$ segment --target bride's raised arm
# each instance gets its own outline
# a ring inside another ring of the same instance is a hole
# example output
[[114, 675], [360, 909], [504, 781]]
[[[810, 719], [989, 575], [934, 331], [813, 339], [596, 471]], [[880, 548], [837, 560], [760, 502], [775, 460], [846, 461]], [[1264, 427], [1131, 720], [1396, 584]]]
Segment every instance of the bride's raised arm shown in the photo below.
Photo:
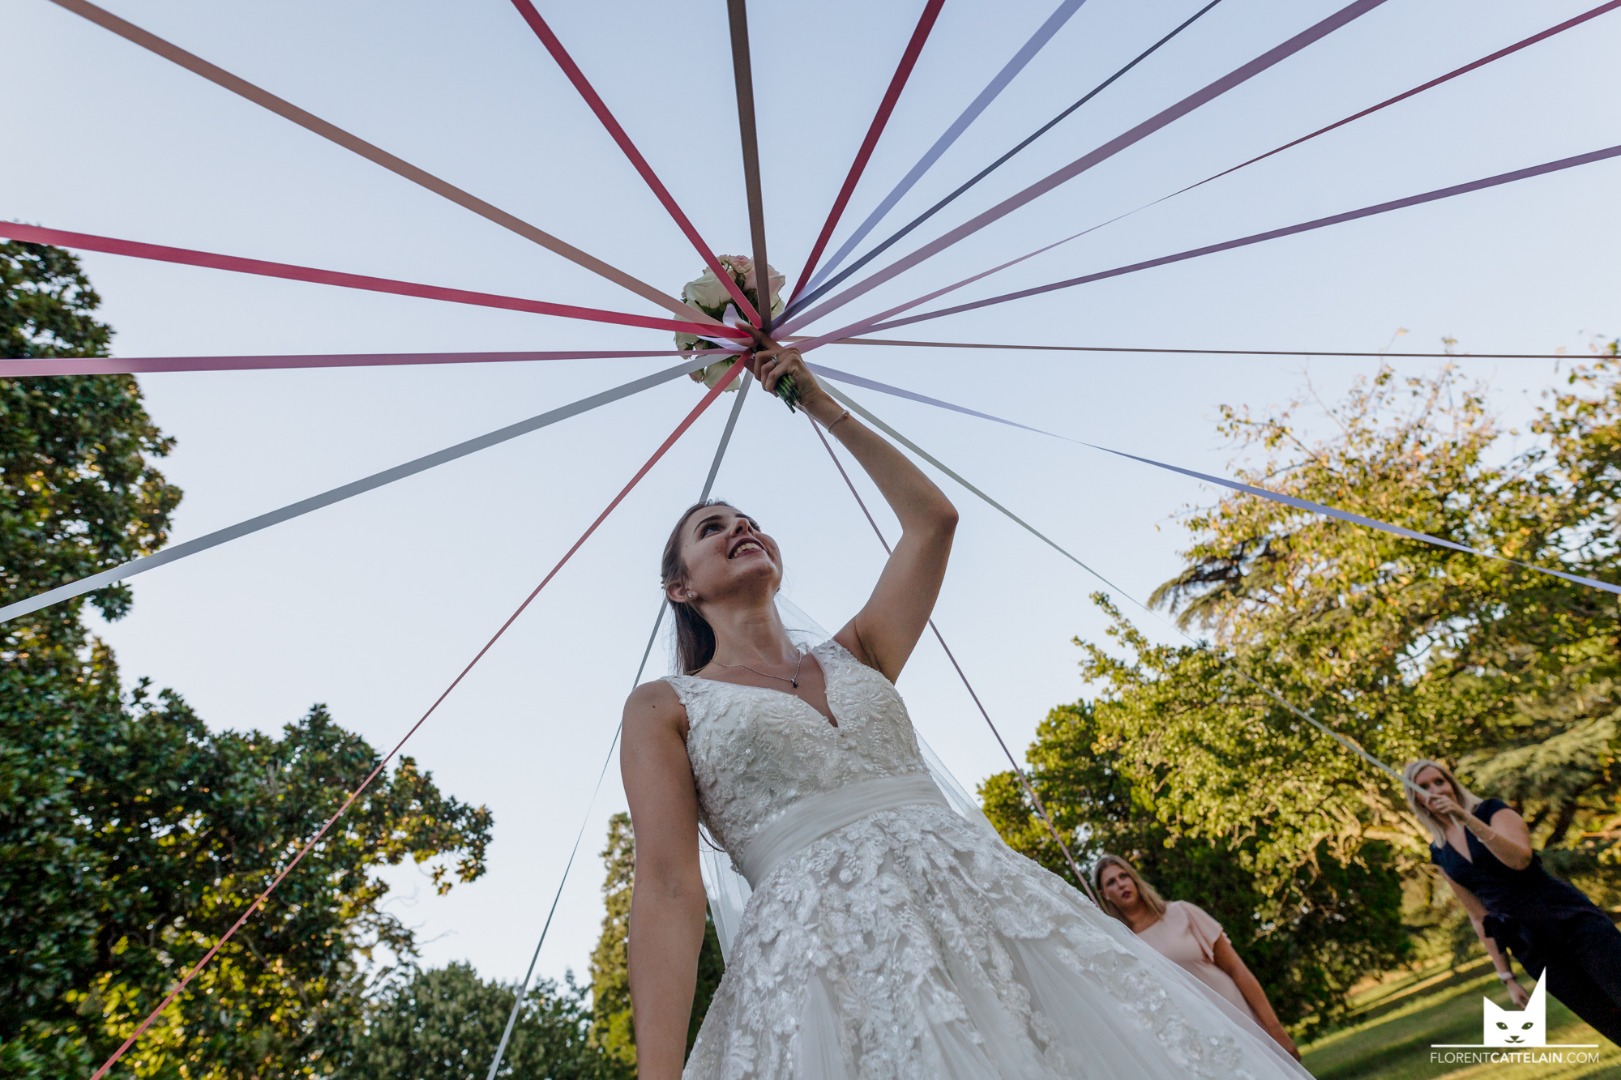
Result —
[[765, 390], [772, 391], [780, 378], [791, 374], [800, 391], [800, 406], [842, 443], [870, 477], [900, 521], [902, 532], [866, 605], [834, 636], [847, 650], [892, 681], [896, 680], [927, 624], [942, 583], [958, 516], [950, 500], [899, 450], [846, 411], [814, 380], [797, 349], [783, 347], [758, 351], [753, 367]]

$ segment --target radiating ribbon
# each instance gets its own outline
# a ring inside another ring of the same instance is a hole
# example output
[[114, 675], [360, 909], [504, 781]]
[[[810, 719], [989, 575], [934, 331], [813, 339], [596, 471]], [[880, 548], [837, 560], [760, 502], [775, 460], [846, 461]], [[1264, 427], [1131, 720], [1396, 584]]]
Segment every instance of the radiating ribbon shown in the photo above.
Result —
[[[538, 959], [582, 841], [593, 809], [622, 732], [622, 721], [617, 726], [584, 813], [582, 821], [564, 868], [526, 972], [515, 994], [515, 1000], [485, 1080], [496, 1080], [504, 1055], [530, 985]], [[720, 466], [730, 442], [745, 398], [753, 378], [745, 370], [736, 400], [730, 412], [698, 502], [708, 501]], [[668, 606], [661, 599], [653, 626], [631, 688], [640, 684]]]
[[379, 759], [377, 764], [320, 829], [275, 876], [266, 888], [196, 964], [192, 966], [178, 984], [92, 1076], [90, 1080], [100, 1080], [180, 994], [196, 975], [264, 903], [280, 883], [316, 845], [462, 681], [570, 559], [679, 438], [744, 369], [740, 359], [733, 364], [726, 374], [683, 419], [554, 566], [393, 748]]
[[977, 119], [1083, 4], [1086, 0], [1060, 0], [1058, 6], [912, 167], [810, 281], [807, 292], [797, 303], [811, 303], [821, 292], [821, 281], [840, 267], [843, 261]]
[[[1048, 537], [915, 443], [834, 387], [827, 386], [828, 392], [853, 412], [909, 449], [1016, 524], [1042, 541], [1096, 579], [1112, 592], [1124, 598], [1200, 650], [1208, 650], [1207, 646], [1155, 611]], [[1338, 744], [1388, 775], [1402, 787], [1423, 794], [1411, 782], [1354, 741], [1329, 727], [1307, 710], [1298, 707], [1247, 673], [1229, 656], [1213, 651], [1217, 659], [1229, 667], [1240, 680], [1255, 688], [1290, 713], [1335, 740]]]
[[464, 190], [167, 41], [85, 0], [54, 0], [50, 1], [340, 146], [531, 241], [679, 316], [707, 320], [673, 297]]
[[[1094, 902], [1098, 901], [1091, 884], [1051, 817], [1044, 803], [1003, 737], [931, 615], [928, 626], [992, 733], [1032, 806], [1059, 848], [1080, 886]], [[893, 550], [822, 429], [806, 415], [808, 421], [886, 553], [892, 556]]]
[[584, 413], [689, 373], [696, 366], [689, 361], [454, 445], [182, 543], [171, 545], [161, 550], [0, 608], [0, 624], [304, 515]]
[[[1621, 156], [1621, 144], [1369, 206], [1178, 253], [995, 296], [864, 327], [859, 332], [879, 331], [1038, 295], [1255, 244], [1493, 187]], [[840, 331], [837, 336], [850, 336], [846, 331]]]
[[842, 338], [830, 343], [870, 346], [891, 346], [950, 349], [1180, 355], [1256, 356], [1403, 359], [1448, 359], [1452, 360], [1505, 359], [1537, 359], [1568, 360], [1573, 358], [1569, 353], [1435, 353], [1308, 350], [1239, 349], [1058, 345], [958, 342], [865, 338]]
[[735, 92], [738, 111], [740, 143], [750, 227], [752, 257], [756, 270], [757, 290], [763, 298], [762, 309], [752, 320], [768, 336], [773, 328], [770, 276], [766, 238], [751, 55], [745, 0], [728, 0], [728, 21]]
[[551, 28], [529, 0], [511, 0], [514, 6], [661, 204], [713, 273], [753, 322], [758, 322], [759, 317], [734, 279], [720, 265], [713, 251], [704, 241], [688, 217], [684, 213]]
[[859, 149], [803, 269], [796, 280], [795, 296], [790, 298], [790, 306], [812, 274], [870, 158], [938, 16], [945, 0], [926, 0], [923, 11]]
[[1288, 506], [1292, 508], [1379, 530], [1396, 536], [1510, 564], [1621, 596], [1621, 586], [1593, 578], [1540, 566], [1324, 504], [1223, 477], [1198, 471], [1048, 431], [933, 397], [819, 365], [809, 365], [814, 373], [909, 400], [1059, 439]]
[[[1621, 0], [1611, 0], [1585, 13], [1562, 22], [1335, 122], [1183, 188], [976, 274], [843, 328], [828, 337], [841, 337], [868, 332], [871, 328], [883, 325], [887, 319], [1083, 237], [1192, 190], [1414, 96], [1585, 22], [1621, 5]], [[905, 233], [905, 229], [853, 265], [847, 273], [853, 271]], [[927, 214], [913, 222], [915, 226], [927, 218]]]
[[[0, 237], [16, 240], [242, 273], [449, 302], [656, 329], [669, 329], [711, 337], [720, 335], [743, 336], [741, 331], [725, 327], [695, 309], [677, 305], [690, 319], [682, 320], [631, 314], [342, 272], [68, 231], [0, 221]], [[690, 321], [701, 316], [704, 322]]]
[[[689, 354], [673, 349], [656, 350], [610, 350], [312, 354], [146, 357], [48, 357], [0, 358], [0, 378], [123, 374], [345, 368], [356, 367], [531, 362], [586, 359], [607, 359], [684, 356]], [[694, 350], [691, 355], [725, 355], [734, 350]]]
[[800, 298], [797, 306], [803, 308], [851, 276], [1009, 161], [1189, 27], [1222, 1], [1210, 0], [1204, 6], [1035, 131], [869, 251], [835, 278], [822, 283]]
[[819, 305], [786, 322], [784, 330], [789, 332], [843, 305], [962, 240], [1134, 144], [1177, 119], [1229, 91], [1377, 7], [1387, 0], [1354, 0], [1349, 5], [1118, 136], [879, 271], [827, 299]]

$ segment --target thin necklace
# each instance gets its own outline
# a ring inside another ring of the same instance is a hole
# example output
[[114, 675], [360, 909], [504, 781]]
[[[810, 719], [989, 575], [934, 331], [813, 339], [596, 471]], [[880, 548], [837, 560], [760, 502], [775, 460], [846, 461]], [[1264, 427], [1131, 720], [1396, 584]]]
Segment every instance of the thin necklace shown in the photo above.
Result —
[[800, 686], [798, 680], [805, 656], [802, 651], [792, 679], [761, 671], [750, 666], [739, 664], [726, 664], [715, 661], [711, 661], [723, 668], [742, 668], [758, 675], [780, 681], [789, 682], [792, 688], [796, 689]]

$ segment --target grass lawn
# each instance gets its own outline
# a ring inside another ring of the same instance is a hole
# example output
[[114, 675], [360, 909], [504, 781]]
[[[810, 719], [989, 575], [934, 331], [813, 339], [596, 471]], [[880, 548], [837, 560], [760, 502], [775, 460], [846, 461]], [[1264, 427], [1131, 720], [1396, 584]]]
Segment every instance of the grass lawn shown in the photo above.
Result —
[[1547, 999], [1548, 1044], [1597, 1044], [1596, 1051], [1566, 1051], [1567, 1056], [1598, 1053], [1598, 1061], [1585, 1064], [1432, 1064], [1430, 1044], [1478, 1044], [1482, 1041], [1483, 995], [1508, 1008], [1509, 1002], [1487, 961], [1482, 961], [1457, 970], [1445, 963], [1395, 975], [1353, 997], [1353, 1011], [1344, 1024], [1302, 1047], [1305, 1067], [1320, 1080], [1375, 1078], [1382, 1080], [1435, 1080], [1443, 1077], [1476, 1080], [1575, 1080], [1579, 1078], [1621, 1078], [1621, 1051], [1555, 1001]]

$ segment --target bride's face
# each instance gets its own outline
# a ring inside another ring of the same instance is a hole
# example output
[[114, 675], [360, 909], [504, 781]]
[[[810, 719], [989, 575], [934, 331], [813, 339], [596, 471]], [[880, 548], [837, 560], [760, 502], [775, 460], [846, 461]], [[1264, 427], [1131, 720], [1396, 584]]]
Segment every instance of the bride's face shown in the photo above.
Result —
[[714, 505], [694, 511], [682, 525], [681, 561], [686, 571], [685, 581], [673, 588], [676, 599], [685, 599], [688, 592], [694, 593], [697, 602], [711, 601], [741, 590], [767, 586], [773, 593], [781, 579], [781, 552], [773, 539], [762, 531], [755, 520], [730, 506]]

